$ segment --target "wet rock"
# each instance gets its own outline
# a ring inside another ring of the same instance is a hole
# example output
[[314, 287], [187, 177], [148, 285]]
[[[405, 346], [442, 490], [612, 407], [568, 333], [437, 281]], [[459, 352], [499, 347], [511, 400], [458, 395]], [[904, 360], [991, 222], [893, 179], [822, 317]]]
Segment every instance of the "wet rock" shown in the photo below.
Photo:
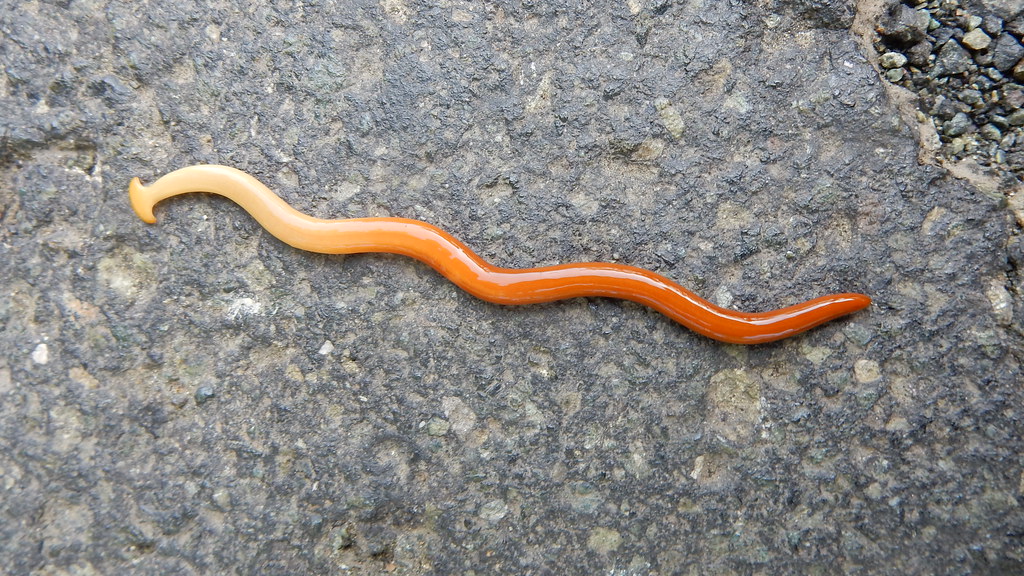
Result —
[[929, 114], [944, 120], [951, 120], [957, 113], [965, 112], [969, 109], [962, 104], [951, 98], [947, 98], [944, 96], [938, 96], [929, 110]]
[[960, 92], [959, 97], [960, 101], [972, 106], [982, 103], [982, 94], [979, 90], [967, 89]]
[[777, 7], [794, 13], [817, 26], [829, 29], [846, 29], [852, 25], [855, 11], [853, 4], [850, 0], [777, 0]]
[[972, 60], [970, 54], [955, 40], [951, 39], [945, 43], [939, 52], [936, 62], [935, 72], [936, 76], [948, 76], [965, 73], [972, 67]]
[[[989, 118], [992, 124], [996, 126], [1002, 130], [1005, 130], [1011, 126], [1006, 117], [996, 114], [992, 114]], [[1014, 136], [1011, 133], [1010, 137]]]
[[201, 386], [195, 391], [194, 398], [197, 405], [202, 405], [216, 396], [215, 390], [209, 386]]
[[1003, 28], [1003, 19], [993, 14], [990, 14], [983, 17], [983, 21], [981, 27], [985, 32], [992, 36], [999, 35]]
[[912, 8], [899, 2], [891, 1], [877, 28], [877, 32], [886, 40], [898, 45], [907, 46], [917, 43], [924, 39], [927, 33], [930, 18], [927, 12]]
[[975, 28], [963, 36], [962, 41], [961, 39], [963, 45], [973, 50], [983, 50], [989, 46], [991, 42], [991, 38], [982, 30], [979, 28]]
[[987, 140], [998, 141], [1002, 140], [1002, 134], [999, 128], [994, 125], [990, 123], [982, 126], [978, 133]]
[[893, 83], [896, 83], [903, 79], [905, 75], [905, 71], [901, 68], [896, 68], [892, 69], [886, 70], [884, 75], [887, 80]]
[[92, 83], [91, 88], [93, 95], [100, 96], [108, 103], [112, 105], [117, 105], [124, 104], [130, 101], [133, 96], [133, 91], [116, 76], [107, 74], [103, 76], [96, 81]]
[[997, 39], [992, 49], [992, 66], [1003, 72], [1011, 70], [1024, 55], [1024, 48], [1018, 40], [1009, 34], [1002, 34]]
[[907, 57], [900, 53], [896, 52], [887, 52], [880, 57], [879, 62], [882, 67], [888, 69], [900, 68], [906, 64], [908, 60]]
[[962, 37], [962, 31], [953, 28], [945, 27], [940, 27], [933, 31], [932, 36], [933, 44], [937, 46], [942, 46], [951, 39]]
[[1024, 38], [1024, 17], [1009, 21], [1004, 24], [1004, 29], [1005, 31], [1014, 35], [1018, 38]]
[[954, 137], [962, 135], [974, 128], [974, 125], [970, 118], [966, 113], [960, 112], [955, 115], [952, 119], [943, 124], [943, 132], [948, 136]]
[[1009, 85], [1003, 89], [1001, 99], [1004, 105], [1010, 109], [1019, 109], [1024, 107], [1024, 88], [1016, 85]]
[[915, 67], [922, 68], [928, 65], [933, 48], [933, 44], [927, 40], [924, 40], [914, 45], [905, 52], [908, 62]]
[[1024, 5], [1018, 0], [958, 0], [962, 3], [969, 6], [974, 9], [990, 11], [999, 15], [1005, 20], [1013, 20], [1024, 16]]

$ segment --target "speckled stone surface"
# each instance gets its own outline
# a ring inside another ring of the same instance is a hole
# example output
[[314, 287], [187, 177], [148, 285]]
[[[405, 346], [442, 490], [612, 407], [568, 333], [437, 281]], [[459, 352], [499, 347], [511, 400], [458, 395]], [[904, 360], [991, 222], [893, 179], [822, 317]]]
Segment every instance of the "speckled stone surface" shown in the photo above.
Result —
[[[238, 2], [4, 2], [0, 12], [0, 551], [9, 574], [425, 574], [1012, 573], [1024, 561], [1022, 335], [1020, 201], [1005, 202], [918, 160], [917, 144], [853, 32], [853, 2], [412, 2], [298, 2], [274, 9]], [[261, 178], [301, 211], [324, 217], [391, 215], [425, 219], [454, 233], [491, 261], [511, 268], [583, 260], [613, 260], [657, 270], [722, 305], [761, 311], [831, 292], [862, 291], [876, 299], [871, 309], [777, 344], [746, 348], [711, 342], [638, 305], [608, 300], [580, 300], [529, 307], [501, 307], [475, 300], [413, 260], [381, 255], [330, 257], [300, 252], [278, 243], [228, 200], [195, 194], [160, 204], [155, 227], [139, 222], [127, 204], [127, 182], [203, 161], [230, 164]]]

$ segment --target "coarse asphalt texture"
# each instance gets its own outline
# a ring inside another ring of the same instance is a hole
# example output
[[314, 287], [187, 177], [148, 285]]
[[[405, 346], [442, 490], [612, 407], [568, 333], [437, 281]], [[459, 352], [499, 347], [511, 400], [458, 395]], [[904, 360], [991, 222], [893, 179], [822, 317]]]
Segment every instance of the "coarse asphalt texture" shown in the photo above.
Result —
[[[146, 2], [0, 0], [0, 572], [12, 574], [957, 574], [1020, 573], [1024, 564], [1024, 241], [1024, 203], [1013, 141], [995, 155], [1012, 125], [1012, 66], [984, 117], [919, 101], [902, 80], [931, 72], [889, 55], [917, 45], [892, 44], [901, 6], [884, 0], [648, 1], [299, 0], [272, 7], [235, 0]], [[128, 204], [127, 185], [197, 163], [227, 164], [254, 174], [299, 210], [323, 218], [401, 215], [445, 228], [497, 266], [527, 267], [577, 261], [613, 261], [653, 270], [726, 307], [758, 312], [837, 292], [864, 292], [873, 306], [782, 342], [743, 348], [706, 339], [637, 304], [584, 298], [534, 306], [498, 306], [472, 298], [417, 261], [386, 255], [327, 256], [297, 251], [270, 236], [235, 204], [213, 195], [186, 195], [157, 205], [157, 225], [141, 223]], [[1018, 1], [928, 5], [944, 26], [991, 30], [991, 40], [1021, 29]], [[951, 32], [978, 70], [947, 49], [964, 70], [922, 82], [932, 93], [957, 82], [957, 100], [987, 66]], [[962, 153], [950, 153], [946, 121], [967, 115]]]

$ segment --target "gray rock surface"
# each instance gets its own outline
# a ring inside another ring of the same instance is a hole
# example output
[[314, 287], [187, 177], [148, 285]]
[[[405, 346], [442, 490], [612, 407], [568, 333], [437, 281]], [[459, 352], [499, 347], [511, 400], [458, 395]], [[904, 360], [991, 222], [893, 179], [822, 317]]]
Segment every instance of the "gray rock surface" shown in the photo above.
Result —
[[[917, 164], [917, 143], [847, 25], [849, 3], [496, 2], [331, 1], [272, 8], [245, 2], [120, 3], [84, 0], [0, 5], [0, 553], [9, 574], [390, 573], [394, 574], [1011, 573], [1022, 566], [1024, 391], [1021, 386], [1024, 205], [992, 198], [934, 166]], [[638, 305], [598, 299], [506, 308], [474, 300], [416, 261], [381, 255], [329, 257], [296, 251], [273, 239], [230, 201], [197, 194], [160, 204], [156, 227], [140, 223], [127, 204], [126, 183], [204, 161], [233, 165], [257, 175], [303, 212], [328, 217], [395, 215], [427, 220], [451, 231], [495, 263], [515, 268], [577, 260], [613, 260], [654, 269], [727, 306], [761, 311], [835, 291], [863, 291], [876, 300], [870, 309], [777, 344], [743, 348], [709, 341]]]
[[941, 76], [947, 76], [961, 74], [969, 70], [972, 63], [969, 53], [954, 39], [949, 39], [938, 52], [936, 63], [936, 75]]
[[993, 50], [993, 66], [997, 69], [1004, 72], [1011, 69], [1024, 55], [1024, 47], [1012, 36], [1008, 34], [1002, 34], [997, 40]]
[[903, 3], [895, 2], [888, 2], [878, 21], [877, 30], [881, 35], [903, 45], [909, 46], [921, 42], [926, 36], [929, 28], [930, 18], [927, 12]]

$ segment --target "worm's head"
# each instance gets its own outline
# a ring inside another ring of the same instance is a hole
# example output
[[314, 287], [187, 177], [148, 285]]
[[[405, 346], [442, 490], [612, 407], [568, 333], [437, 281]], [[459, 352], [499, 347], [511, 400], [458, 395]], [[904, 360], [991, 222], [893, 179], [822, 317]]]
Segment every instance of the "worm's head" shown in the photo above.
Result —
[[148, 192], [145, 186], [143, 186], [139, 178], [135, 177], [130, 181], [129, 188], [129, 196], [132, 207], [135, 212], [144, 222], [152, 224], [156, 222], [153, 210], [155, 203]]

